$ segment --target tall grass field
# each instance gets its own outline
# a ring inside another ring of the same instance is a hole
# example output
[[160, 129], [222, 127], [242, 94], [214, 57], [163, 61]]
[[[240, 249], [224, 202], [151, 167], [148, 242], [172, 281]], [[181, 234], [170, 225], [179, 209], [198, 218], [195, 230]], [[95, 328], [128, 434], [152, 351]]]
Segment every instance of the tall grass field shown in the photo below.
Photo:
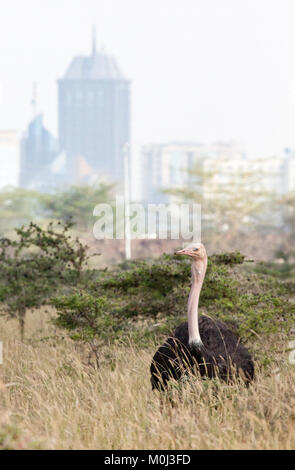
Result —
[[295, 449], [295, 366], [289, 363], [288, 341], [280, 334], [269, 335], [267, 339], [256, 336], [252, 343], [252, 351], [262, 357], [271, 355], [271, 365], [262, 367], [260, 361], [256, 361], [256, 380], [248, 389], [241, 384], [228, 385], [216, 381], [191, 379], [179, 386], [172, 386], [165, 396], [151, 391], [149, 369], [151, 359], [157, 345], [141, 348], [139, 344], [128, 342], [102, 346], [95, 357], [87, 346], [73, 341], [48, 321], [55, 315], [54, 310], [43, 308], [28, 314], [25, 343], [20, 341], [18, 325], [15, 320], [0, 319], [0, 338], [3, 342], [3, 363], [0, 367], [0, 449], [9, 449]]

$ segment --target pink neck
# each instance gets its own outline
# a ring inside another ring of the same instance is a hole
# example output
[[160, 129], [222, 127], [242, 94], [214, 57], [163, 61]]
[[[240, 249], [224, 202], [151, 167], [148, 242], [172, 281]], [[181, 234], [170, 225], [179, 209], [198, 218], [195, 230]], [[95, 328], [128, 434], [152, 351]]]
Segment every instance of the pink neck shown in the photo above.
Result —
[[200, 260], [193, 260], [191, 272], [192, 272], [192, 280], [190, 293], [188, 303], [188, 321], [189, 343], [190, 346], [194, 345], [197, 346], [202, 344], [202, 342], [199, 331], [198, 318], [198, 312], [199, 298], [207, 267], [207, 258]]

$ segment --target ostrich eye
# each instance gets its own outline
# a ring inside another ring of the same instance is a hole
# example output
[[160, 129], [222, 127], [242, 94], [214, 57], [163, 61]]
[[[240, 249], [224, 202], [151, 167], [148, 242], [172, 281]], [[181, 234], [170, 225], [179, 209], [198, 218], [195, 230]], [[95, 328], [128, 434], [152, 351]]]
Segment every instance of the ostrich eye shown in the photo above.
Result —
[[199, 249], [200, 248], [196, 248], [192, 251], [198, 251]]

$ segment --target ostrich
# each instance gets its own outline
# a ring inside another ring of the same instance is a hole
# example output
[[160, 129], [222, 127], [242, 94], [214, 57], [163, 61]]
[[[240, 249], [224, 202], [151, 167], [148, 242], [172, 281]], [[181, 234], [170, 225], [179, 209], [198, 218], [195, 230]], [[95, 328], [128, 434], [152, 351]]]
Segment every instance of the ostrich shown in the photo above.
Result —
[[254, 365], [249, 351], [240, 343], [240, 339], [223, 323], [205, 316], [198, 317], [198, 310], [199, 298], [207, 267], [207, 254], [203, 244], [197, 243], [176, 252], [177, 255], [185, 255], [192, 258], [192, 280], [190, 293], [188, 301], [188, 321], [179, 325], [172, 336], [158, 349], [153, 358], [151, 366], [151, 381], [153, 389], [164, 390], [170, 377], [179, 380], [183, 373], [198, 371], [200, 375], [212, 378], [217, 376], [222, 380], [230, 383], [234, 376], [240, 376], [247, 385], [254, 379]]

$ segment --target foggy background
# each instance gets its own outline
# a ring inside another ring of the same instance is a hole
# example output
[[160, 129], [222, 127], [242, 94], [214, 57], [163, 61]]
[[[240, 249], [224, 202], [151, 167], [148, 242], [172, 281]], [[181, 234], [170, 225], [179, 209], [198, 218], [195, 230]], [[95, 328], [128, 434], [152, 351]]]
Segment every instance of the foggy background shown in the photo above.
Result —
[[[295, 5], [292, 0], [247, 0], [210, 0], [205, 2], [196, 0], [105, 0], [42, 0], [12, 0], [2, 2], [0, 21], [0, 74], [1, 88], [0, 129], [23, 130], [32, 116], [31, 101], [33, 80], [37, 82], [37, 108], [43, 112], [45, 124], [55, 135], [57, 130], [57, 79], [63, 75], [73, 56], [90, 53], [92, 24], [97, 26], [97, 47], [105, 46], [105, 51], [115, 56], [125, 75], [132, 80], [132, 142], [133, 176], [139, 171], [139, 148], [144, 143], [174, 140], [205, 141], [233, 139], [241, 143], [252, 157], [264, 157], [295, 145], [295, 38], [294, 21]], [[137, 183], [134, 194], [138, 195], [139, 188]]]
[[[0, 234], [30, 221], [65, 220], [71, 214], [78, 223], [78, 232], [91, 240], [93, 223], [93, 209], [97, 203], [113, 200], [116, 192], [122, 194], [124, 153], [128, 142], [131, 177], [131, 199], [146, 204], [191, 201], [202, 205], [202, 237], [213, 250], [243, 249], [251, 255], [266, 258], [273, 257], [279, 251], [291, 251], [295, 230], [295, 4], [293, 0], [206, 0], [95, 0], [14, 0], [2, 2], [0, 25]], [[86, 69], [95, 73], [89, 82]], [[103, 85], [103, 69], [107, 71], [107, 79]], [[58, 95], [58, 85], [65, 91]], [[161, 245], [158, 249], [159, 253], [167, 248]]]

